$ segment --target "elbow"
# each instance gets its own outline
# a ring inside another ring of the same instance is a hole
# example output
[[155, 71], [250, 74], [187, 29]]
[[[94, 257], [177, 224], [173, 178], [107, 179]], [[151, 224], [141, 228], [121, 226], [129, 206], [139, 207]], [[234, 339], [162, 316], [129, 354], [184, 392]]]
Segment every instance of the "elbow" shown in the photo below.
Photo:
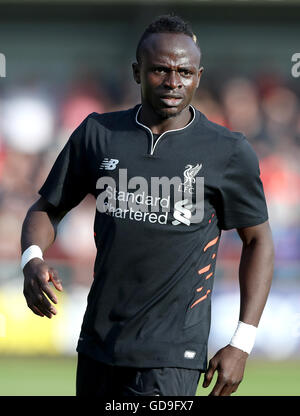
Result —
[[258, 253], [263, 256], [265, 263], [269, 264], [274, 269], [275, 254], [275, 250], [274, 243], [270, 227], [269, 227], [263, 232], [253, 236], [247, 240], [243, 241], [243, 249], [253, 252]]
[[250, 251], [256, 251], [262, 252], [265, 258], [272, 264], [274, 263], [275, 253], [274, 244], [271, 229], [269, 225], [268, 221], [264, 223], [257, 226], [240, 229], [238, 231], [241, 239], [243, 243], [243, 249]]

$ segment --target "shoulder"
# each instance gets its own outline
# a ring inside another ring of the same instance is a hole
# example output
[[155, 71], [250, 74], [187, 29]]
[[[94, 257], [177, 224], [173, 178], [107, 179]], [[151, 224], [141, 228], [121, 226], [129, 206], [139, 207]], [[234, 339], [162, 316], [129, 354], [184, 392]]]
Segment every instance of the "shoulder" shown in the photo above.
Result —
[[71, 135], [68, 144], [80, 149], [84, 148], [87, 149], [91, 146], [93, 147], [100, 137], [106, 137], [111, 135], [116, 132], [124, 131], [130, 128], [134, 121], [136, 107], [127, 110], [103, 113], [92, 112], [84, 119]]
[[208, 144], [209, 142], [212, 149], [213, 147], [214, 155], [219, 161], [225, 161], [225, 165], [229, 166], [237, 164], [242, 167], [248, 168], [250, 164], [256, 172], [257, 171], [258, 163], [258, 158], [252, 146], [243, 133], [232, 131], [228, 128], [220, 125], [209, 120], [207, 118], [203, 113], [199, 112], [200, 114], [198, 126], [199, 130], [199, 136], [202, 138], [206, 138]]
[[218, 124], [211, 121], [202, 113], [198, 110], [196, 110], [199, 114], [200, 121], [199, 126], [205, 133], [210, 135], [211, 137], [219, 140], [223, 140], [226, 144], [226, 142], [233, 144], [237, 142], [242, 141], [246, 139], [244, 135], [240, 132], [231, 131], [230, 129], [224, 126]]
[[87, 149], [94, 146], [100, 138], [105, 138], [121, 131], [129, 130], [134, 121], [136, 107], [127, 110], [103, 113], [91, 112], [74, 131], [71, 135], [69, 140], [69, 144], [77, 148], [82, 149], [82, 148]]
[[110, 112], [104, 113], [100, 113], [94, 112], [88, 115], [86, 119], [85, 118], [87, 128], [93, 128], [113, 130], [117, 130], [121, 129], [125, 127], [131, 123], [135, 113], [135, 107], [127, 110]]

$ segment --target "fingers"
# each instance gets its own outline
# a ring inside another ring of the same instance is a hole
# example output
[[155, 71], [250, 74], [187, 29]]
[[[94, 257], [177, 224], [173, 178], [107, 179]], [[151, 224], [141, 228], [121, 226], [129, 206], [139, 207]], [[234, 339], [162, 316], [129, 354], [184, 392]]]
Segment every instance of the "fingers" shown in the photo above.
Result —
[[42, 317], [47, 316], [50, 320], [57, 312], [51, 301], [55, 304], [57, 304], [57, 298], [49, 283], [51, 281], [58, 290], [62, 291], [62, 286], [58, 274], [54, 269], [50, 268], [43, 262], [38, 263], [36, 264], [32, 263], [31, 267], [28, 267], [24, 273], [25, 278], [24, 281], [24, 291], [23, 291], [28, 307], [37, 315]]
[[50, 280], [53, 284], [57, 290], [62, 291], [63, 291], [62, 283], [59, 277], [58, 273], [55, 269], [51, 268], [50, 267], [48, 272], [49, 274]]
[[37, 315], [42, 316], [40, 317], [44, 317], [44, 314], [36, 307], [34, 305], [30, 306], [28, 305], [31, 310]]
[[27, 301], [27, 306], [31, 309], [33, 313], [39, 316], [44, 317], [45, 315], [45, 313], [41, 312], [42, 307], [39, 308], [32, 303], [30, 302], [32, 301]]
[[224, 372], [219, 366], [219, 361], [215, 358], [210, 360], [208, 369], [205, 375], [203, 386], [205, 388], [209, 386], [213, 378], [215, 372], [217, 369], [218, 375], [217, 380], [215, 385], [209, 396], [228, 396], [237, 390], [238, 384], [232, 381]]
[[220, 371], [218, 374], [218, 377], [215, 385], [213, 389], [209, 395], [210, 396], [219, 396], [223, 388], [224, 388], [226, 383]]
[[233, 381], [230, 377], [228, 377], [221, 371], [218, 372], [218, 377], [215, 385], [209, 396], [229, 396], [236, 391], [240, 382]]
[[38, 308], [39, 311], [50, 319], [52, 318], [52, 315], [56, 315], [57, 311], [44, 294], [43, 291], [42, 287], [37, 284], [39, 283], [33, 282], [32, 286], [33, 292], [30, 299], [30, 304], [36, 308]]
[[239, 383], [231, 383], [229, 382], [224, 384], [224, 382], [220, 381], [220, 384], [215, 386], [215, 387], [211, 393], [210, 392], [209, 396], [229, 396], [237, 390]]
[[211, 359], [209, 363], [209, 367], [205, 374], [203, 384], [202, 386], [205, 388], [209, 386], [213, 377], [215, 371], [217, 367], [217, 362], [212, 359]]
[[229, 396], [237, 390], [239, 383], [234, 383], [232, 384], [225, 384], [225, 385], [221, 391], [219, 395], [222, 396]]
[[48, 276], [46, 277], [45, 275], [44, 281], [42, 281], [39, 283], [40, 287], [42, 290], [48, 297], [53, 303], [57, 304], [57, 298], [53, 291], [52, 290], [50, 286], [46, 280], [46, 278], [48, 278]]

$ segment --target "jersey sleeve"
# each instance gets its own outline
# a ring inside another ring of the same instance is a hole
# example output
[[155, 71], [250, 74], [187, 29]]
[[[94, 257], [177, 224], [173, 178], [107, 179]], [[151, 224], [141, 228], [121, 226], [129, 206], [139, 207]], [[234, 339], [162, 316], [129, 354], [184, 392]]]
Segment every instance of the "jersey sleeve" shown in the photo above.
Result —
[[219, 215], [222, 229], [226, 230], [234, 228], [239, 228], [253, 226], [263, 223], [268, 220], [268, 215], [265, 197], [262, 183], [260, 177], [260, 172], [258, 159], [252, 147], [243, 135], [239, 140], [238, 138], [235, 144], [235, 149], [229, 161], [222, 178], [220, 187], [221, 199], [221, 211]]
[[75, 130], [72, 134], [57, 158], [45, 182], [38, 192], [44, 198], [50, 203], [56, 207], [60, 207], [64, 210], [68, 211], [80, 203], [89, 192], [89, 172], [87, 160], [86, 145], [86, 129], [87, 117]]

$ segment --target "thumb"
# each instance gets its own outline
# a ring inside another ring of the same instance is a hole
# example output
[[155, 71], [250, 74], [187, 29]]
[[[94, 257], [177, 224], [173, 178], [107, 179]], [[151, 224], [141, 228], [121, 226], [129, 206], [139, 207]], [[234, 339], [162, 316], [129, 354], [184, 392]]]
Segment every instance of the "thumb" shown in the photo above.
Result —
[[216, 366], [212, 360], [209, 363], [209, 367], [207, 371], [205, 373], [204, 380], [202, 386], [203, 387], [205, 388], [209, 386], [213, 377], [214, 373], [216, 369]]
[[55, 269], [51, 268], [50, 267], [48, 271], [49, 277], [49, 279], [53, 284], [58, 291], [63, 291], [62, 283], [59, 277], [58, 273]]

